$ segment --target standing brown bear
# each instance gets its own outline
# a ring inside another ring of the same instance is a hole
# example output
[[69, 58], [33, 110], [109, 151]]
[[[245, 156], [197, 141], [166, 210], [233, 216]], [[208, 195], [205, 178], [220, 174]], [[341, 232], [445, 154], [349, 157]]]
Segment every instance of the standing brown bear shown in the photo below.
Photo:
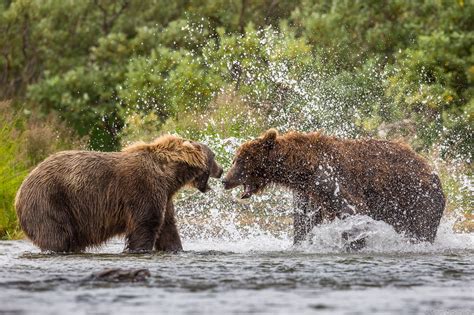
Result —
[[91, 246], [98, 246], [113, 236], [126, 235], [126, 251], [149, 251], [153, 249], [171, 251], [181, 250], [182, 246], [176, 225], [172, 197], [179, 189], [188, 184], [205, 193], [209, 188], [208, 183], [209, 177], [220, 178], [223, 169], [214, 161], [214, 155], [207, 146], [177, 137], [168, 135], [159, 138], [150, 144], [140, 143], [131, 146], [120, 152], [64, 151], [51, 156], [37, 166], [24, 181], [17, 194], [15, 205], [21, 228], [32, 242], [43, 250], [58, 252], [79, 252]]
[[240, 185], [244, 187], [242, 198], [247, 198], [272, 183], [284, 186], [293, 191], [298, 209], [294, 212], [295, 243], [302, 241], [311, 229], [323, 221], [354, 214], [363, 214], [392, 225], [397, 232], [402, 232], [415, 241], [434, 241], [439, 223], [445, 206], [445, 199], [438, 176], [434, 174], [425, 160], [405, 145], [381, 140], [346, 140], [324, 135], [318, 132], [310, 133], [291, 132], [280, 136], [275, 129], [270, 129], [262, 137], [246, 142], [238, 149], [231, 168], [223, 181], [225, 189], [231, 189]]

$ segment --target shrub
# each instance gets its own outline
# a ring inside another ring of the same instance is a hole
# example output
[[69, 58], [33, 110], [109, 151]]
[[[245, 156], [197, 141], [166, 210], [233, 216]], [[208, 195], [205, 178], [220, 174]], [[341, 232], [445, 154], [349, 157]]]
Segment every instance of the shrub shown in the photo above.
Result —
[[14, 205], [15, 196], [18, 189], [31, 168], [40, 162], [49, 155], [57, 151], [74, 148], [78, 149], [85, 147], [85, 140], [74, 137], [70, 130], [60, 123], [57, 118], [51, 116], [40, 118], [27, 110], [14, 110], [9, 102], [0, 102], [0, 177], [3, 181], [0, 181], [0, 239], [18, 238], [22, 235], [18, 227]]

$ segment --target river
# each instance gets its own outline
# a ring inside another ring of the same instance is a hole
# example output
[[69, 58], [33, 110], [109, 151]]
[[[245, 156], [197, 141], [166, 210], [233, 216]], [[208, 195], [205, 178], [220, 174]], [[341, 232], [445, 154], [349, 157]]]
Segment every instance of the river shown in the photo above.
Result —
[[[332, 313], [355, 314], [379, 313], [390, 314], [474, 314], [474, 235], [454, 234], [446, 222], [440, 228], [435, 244], [410, 244], [387, 226], [378, 222], [372, 222], [373, 227], [368, 239], [366, 248], [354, 254], [344, 251], [336, 234], [344, 223], [336, 222], [315, 229], [311, 241], [297, 247], [292, 245], [290, 236], [276, 236], [263, 232], [233, 239], [211, 238], [183, 239], [185, 251], [178, 254], [122, 254], [123, 241], [116, 239], [101, 247], [82, 254], [62, 255], [42, 253], [27, 240], [0, 242], [0, 314], [148, 314], [155, 313], [188, 314], [198, 313], [215, 314], [239, 313], [280, 314]], [[149, 269], [150, 277], [134, 281], [91, 278], [92, 274], [113, 268], [130, 269]], [[360, 224], [360, 219], [351, 224]]]

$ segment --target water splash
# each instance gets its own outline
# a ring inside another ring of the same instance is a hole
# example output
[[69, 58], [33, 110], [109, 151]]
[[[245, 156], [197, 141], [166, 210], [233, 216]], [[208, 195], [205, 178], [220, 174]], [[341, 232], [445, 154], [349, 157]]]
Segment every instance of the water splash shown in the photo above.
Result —
[[[345, 253], [348, 242], [341, 237], [343, 232], [358, 229], [366, 238], [366, 246], [361, 253], [432, 253], [465, 250], [474, 250], [474, 234], [458, 234], [453, 231], [453, 225], [460, 215], [454, 215], [464, 212], [463, 208], [456, 209], [448, 216], [443, 217], [434, 244], [427, 243], [413, 244], [402, 235], [396, 233], [391, 226], [381, 221], [376, 221], [366, 216], [355, 216], [342, 220], [337, 219], [314, 228], [307, 241], [299, 246], [293, 246], [293, 205], [291, 192], [278, 187], [271, 187], [261, 194], [253, 195], [250, 201], [239, 199], [240, 189], [225, 191], [218, 180], [211, 180], [212, 191], [206, 194], [190, 191], [182, 192], [176, 200], [177, 217], [185, 250], [209, 250], [238, 252], [261, 251], [299, 251], [311, 253]], [[236, 149], [243, 142], [242, 138], [221, 139], [217, 137], [209, 137], [202, 140], [215, 151], [221, 161], [225, 161], [227, 167]], [[472, 190], [472, 181], [464, 180], [462, 186], [468, 190]], [[453, 191], [448, 197], [452, 199], [458, 198]]]
[[[221, 76], [226, 69], [230, 72], [237, 67], [240, 73], [236, 89], [245, 102], [254, 107], [265, 119], [265, 125], [275, 127], [281, 131], [292, 129], [306, 131], [322, 128], [330, 134], [346, 137], [357, 137], [364, 134], [378, 133], [380, 137], [390, 137], [389, 133], [411, 128], [413, 122], [407, 119], [406, 128], [398, 124], [392, 126], [382, 124], [382, 117], [396, 114], [382, 91], [387, 77], [383, 66], [376, 62], [368, 63], [356, 73], [343, 72], [335, 73], [323, 67], [309, 67], [304, 58], [296, 62], [287, 53], [288, 39], [274, 30], [267, 29], [256, 31], [235, 39], [240, 45], [234, 46], [233, 42], [223, 42], [214, 47], [211, 42], [204, 48], [201, 61], [211, 74], [214, 70]], [[178, 221], [186, 250], [221, 250], [241, 252], [256, 250], [290, 250], [320, 253], [336, 253], [345, 251], [345, 242], [342, 238], [342, 232], [355, 227], [362, 227], [367, 237], [367, 245], [363, 252], [432, 252], [465, 249], [473, 249], [473, 236], [452, 233], [453, 219], [443, 219], [435, 244], [412, 244], [388, 225], [365, 217], [353, 217], [343, 221], [339, 220], [316, 227], [312, 232], [311, 239], [300, 247], [292, 247], [292, 198], [290, 192], [278, 189], [269, 190], [247, 202], [238, 199], [238, 190], [224, 192], [219, 183], [214, 183], [214, 192], [204, 195], [192, 192], [181, 193], [176, 203]], [[247, 139], [233, 138], [222, 139], [217, 135], [208, 135], [199, 140], [209, 145], [225, 168], [229, 166], [236, 148]], [[454, 177], [462, 179], [461, 191], [472, 192], [473, 184], [460, 175]], [[205, 28], [190, 24], [183, 29], [193, 34], [202, 34]], [[246, 51], [244, 44], [253, 40], [257, 40], [259, 49]], [[213, 130], [220, 130], [212, 116], [203, 125]], [[138, 125], [130, 131], [141, 133], [145, 129]], [[222, 87], [215, 93], [226, 93], [226, 87]], [[465, 209], [458, 208], [454, 213], [462, 213]], [[230, 117], [227, 124], [232, 125], [233, 121]], [[204, 119], [197, 115], [196, 120]], [[460, 198], [454, 194], [451, 198]], [[215, 67], [222, 62], [222, 67]]]
[[[458, 234], [453, 231], [453, 225], [460, 215], [454, 215], [464, 212], [463, 208], [455, 209], [450, 215], [443, 218], [434, 244], [427, 243], [413, 244], [405, 237], [395, 232], [391, 226], [381, 221], [376, 221], [366, 216], [355, 216], [342, 220], [337, 219], [314, 228], [307, 241], [299, 246], [293, 246], [293, 205], [291, 192], [278, 187], [271, 187], [261, 194], [253, 195], [250, 201], [239, 199], [240, 189], [225, 191], [218, 180], [210, 180], [214, 191], [204, 194], [193, 191], [186, 191], [180, 194], [176, 200], [177, 218], [183, 240], [185, 250], [209, 250], [239, 252], [260, 251], [299, 251], [311, 253], [345, 253], [348, 242], [341, 237], [343, 232], [358, 229], [366, 238], [366, 246], [361, 253], [432, 253], [465, 250], [474, 250], [474, 234]], [[244, 140], [235, 138], [223, 139], [214, 136], [201, 140], [214, 150], [227, 169], [236, 149]], [[468, 190], [472, 190], [472, 181], [464, 180], [462, 186]], [[453, 192], [448, 198], [454, 199], [458, 196]]]
[[[362, 253], [446, 253], [462, 250], [474, 250], [474, 235], [470, 234], [456, 234], [452, 228], [454, 221], [445, 217], [440, 224], [435, 242], [433, 244], [426, 242], [412, 244], [410, 240], [403, 235], [396, 232], [393, 227], [381, 221], [376, 221], [367, 216], [357, 215], [343, 220], [337, 219], [333, 221], [314, 228], [309, 238], [299, 249], [305, 251], [315, 253], [332, 253], [345, 252], [349, 241], [357, 239], [364, 236], [366, 240], [366, 247], [359, 251]], [[355, 230], [360, 232], [348, 240], [343, 239], [342, 234], [347, 231]]]
[[[215, 221], [211, 223], [224, 232], [220, 234], [207, 234], [210, 230], [198, 228], [202, 234], [197, 237], [190, 236], [187, 230], [192, 226], [188, 223], [180, 225], [183, 232], [183, 241], [185, 250], [198, 251], [217, 251], [243, 253], [257, 251], [281, 251], [300, 252], [316, 254], [347, 254], [347, 246], [349, 241], [343, 239], [342, 233], [355, 228], [363, 228], [361, 235], [366, 238], [366, 247], [355, 253], [364, 254], [432, 253], [440, 253], [447, 254], [465, 251], [474, 251], [474, 234], [457, 234], [452, 230], [453, 221], [445, 218], [441, 222], [436, 239], [433, 244], [425, 242], [413, 244], [403, 235], [399, 234], [389, 225], [381, 221], [377, 221], [365, 216], [355, 216], [342, 220], [336, 219], [335, 221], [315, 227], [306, 240], [300, 245], [293, 245], [291, 224], [286, 225], [287, 229], [276, 234], [273, 228], [268, 229], [258, 224], [245, 225], [234, 221]], [[284, 218], [271, 216], [269, 220], [280, 220]]]

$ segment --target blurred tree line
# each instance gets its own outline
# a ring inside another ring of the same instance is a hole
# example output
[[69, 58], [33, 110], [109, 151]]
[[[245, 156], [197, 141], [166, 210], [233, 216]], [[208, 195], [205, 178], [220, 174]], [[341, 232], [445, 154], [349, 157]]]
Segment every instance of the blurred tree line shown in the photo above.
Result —
[[[427, 148], [439, 143], [445, 153], [460, 154], [472, 161], [473, 146], [474, 78], [474, 6], [472, 1], [421, 0], [417, 1], [391, 0], [218, 0], [214, 1], [194, 0], [83, 0], [3, 0], [0, 5], [0, 99], [12, 99], [46, 115], [54, 113], [80, 136], [88, 136], [90, 148], [101, 150], [117, 150], [128, 126], [134, 121], [150, 123], [155, 130], [200, 128], [212, 132], [207, 125], [199, 125], [200, 120], [219, 120], [228, 136], [257, 132], [271, 125], [280, 126], [283, 120], [293, 120], [289, 128], [314, 129], [350, 122], [349, 135], [379, 134], [391, 126], [413, 131], [417, 148]], [[253, 118], [254, 127], [249, 129], [249, 112]]]

